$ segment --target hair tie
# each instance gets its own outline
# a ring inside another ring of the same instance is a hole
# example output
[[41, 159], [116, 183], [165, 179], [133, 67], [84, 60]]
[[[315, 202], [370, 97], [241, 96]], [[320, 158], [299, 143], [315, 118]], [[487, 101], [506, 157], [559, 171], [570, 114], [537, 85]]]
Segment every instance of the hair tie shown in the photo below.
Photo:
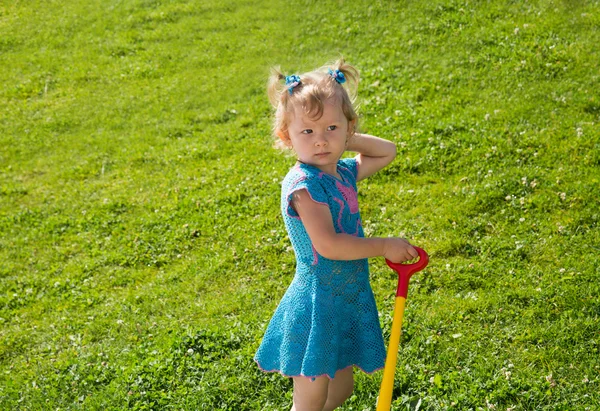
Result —
[[291, 76], [286, 76], [285, 81], [285, 85], [288, 86], [288, 90], [290, 95], [292, 95], [293, 89], [301, 83], [300, 77], [297, 75], [289, 75]]
[[338, 69], [335, 70], [335, 71], [330, 68], [328, 70], [329, 75], [330, 75], [340, 84], [345, 83], [346, 81], [345, 74]]

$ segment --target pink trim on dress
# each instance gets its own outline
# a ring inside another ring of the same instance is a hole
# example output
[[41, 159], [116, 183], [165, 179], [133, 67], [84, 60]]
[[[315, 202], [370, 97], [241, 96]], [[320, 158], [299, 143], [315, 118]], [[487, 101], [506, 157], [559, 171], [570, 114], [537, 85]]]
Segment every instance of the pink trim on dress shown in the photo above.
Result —
[[319, 204], [328, 205], [328, 203], [315, 200], [312, 196], [309, 190], [305, 187], [299, 187], [292, 190], [285, 196], [289, 199], [288, 200], [288, 207], [286, 207], [286, 214], [290, 217], [299, 220], [301, 220], [299, 216], [293, 216], [289, 214], [288, 208], [291, 207], [291, 202], [289, 198], [294, 192], [301, 190], [306, 190], [311, 200]]
[[[289, 198], [294, 192], [304, 189], [306, 190], [311, 200], [319, 204], [328, 205], [328, 202], [321, 202], [314, 199], [311, 194], [307, 187], [297, 187], [288, 192], [286, 195], [287, 202], [286, 213], [289, 217], [299, 220], [302, 219], [298, 216], [292, 216], [288, 210], [291, 206], [291, 202]], [[308, 177], [305, 172], [301, 168], [299, 163], [293, 167], [297, 169], [303, 174], [292, 182], [289, 186], [293, 187], [297, 184], [309, 178]]]
[[316, 250], [312, 244], [311, 242], [311, 246], [313, 254], [313, 261], [312, 265], [317, 265], [318, 263], [318, 254]]
[[[270, 373], [271, 372], [276, 372], [284, 377], [289, 378], [294, 378], [301, 377], [308, 378], [312, 379], [321, 377], [326, 376], [331, 380], [334, 379], [327, 374], [327, 373], [315, 376], [308, 376], [300, 374], [301, 375], [287, 375], [276, 369], [271, 370], [267, 370], [261, 367], [260, 363], [256, 359], [254, 360], [261, 371]], [[370, 372], [363, 369], [359, 366], [355, 364], [351, 364], [343, 368], [338, 369], [335, 373], [342, 371], [350, 367], [356, 367], [361, 371], [367, 374], [371, 375], [378, 371], [384, 369], [384, 367], [380, 367]]]
[[356, 191], [351, 187], [346, 186], [338, 181], [336, 181], [336, 186], [348, 204], [352, 214], [356, 214], [359, 210], [357, 195]]
[[360, 219], [357, 219], [356, 228], [356, 230], [354, 234], [353, 235], [357, 237], [358, 237], [359, 233], [359, 228], [362, 224]]
[[291, 202], [288, 198], [295, 192], [301, 190], [306, 190], [312, 201], [313, 201], [319, 204], [328, 205], [328, 203], [315, 200], [312, 196], [309, 190], [305, 187], [299, 187], [292, 190], [287, 193], [286, 197], [288, 200], [288, 205], [286, 208], [286, 214], [290, 217], [299, 220], [301, 220], [299, 216], [292, 216], [289, 212], [288, 208], [291, 207]]
[[337, 221], [338, 227], [341, 231], [342, 233], [346, 233], [345, 230], [344, 230], [341, 222], [344, 208], [344, 203], [343, 201], [339, 199], [334, 197], [333, 199], [337, 202], [338, 202], [340, 206], [340, 210], [339, 212]]

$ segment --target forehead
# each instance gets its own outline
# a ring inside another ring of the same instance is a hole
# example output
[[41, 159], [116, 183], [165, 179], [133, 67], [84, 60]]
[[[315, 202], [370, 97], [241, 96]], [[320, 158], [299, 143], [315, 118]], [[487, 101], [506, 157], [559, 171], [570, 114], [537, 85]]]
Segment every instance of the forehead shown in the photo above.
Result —
[[303, 107], [299, 104], [294, 106], [292, 112], [291, 121], [294, 122], [306, 124], [328, 123], [344, 121], [345, 117], [341, 105], [338, 100], [339, 99], [331, 98], [323, 101], [323, 111], [320, 117], [317, 116], [317, 112], [311, 113], [311, 107]]

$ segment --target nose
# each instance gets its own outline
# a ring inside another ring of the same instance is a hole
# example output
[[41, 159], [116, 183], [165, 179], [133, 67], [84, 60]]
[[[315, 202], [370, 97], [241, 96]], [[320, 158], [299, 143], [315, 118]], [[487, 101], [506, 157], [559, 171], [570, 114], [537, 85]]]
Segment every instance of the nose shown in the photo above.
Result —
[[326, 145], [328, 144], [327, 140], [323, 134], [320, 134], [316, 137], [315, 142], [315, 146], [320, 147], [328, 146]]

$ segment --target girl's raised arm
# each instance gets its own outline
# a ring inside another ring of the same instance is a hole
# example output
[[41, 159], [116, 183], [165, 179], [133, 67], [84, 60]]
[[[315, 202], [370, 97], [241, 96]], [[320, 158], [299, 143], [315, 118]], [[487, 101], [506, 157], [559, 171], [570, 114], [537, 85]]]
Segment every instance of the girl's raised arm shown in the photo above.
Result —
[[396, 146], [393, 142], [377, 137], [365, 134], [361, 134], [357, 133], [349, 142], [347, 147], [347, 151], [359, 152], [357, 158], [358, 166], [357, 182], [372, 175], [386, 166], [393, 161], [396, 155]]

